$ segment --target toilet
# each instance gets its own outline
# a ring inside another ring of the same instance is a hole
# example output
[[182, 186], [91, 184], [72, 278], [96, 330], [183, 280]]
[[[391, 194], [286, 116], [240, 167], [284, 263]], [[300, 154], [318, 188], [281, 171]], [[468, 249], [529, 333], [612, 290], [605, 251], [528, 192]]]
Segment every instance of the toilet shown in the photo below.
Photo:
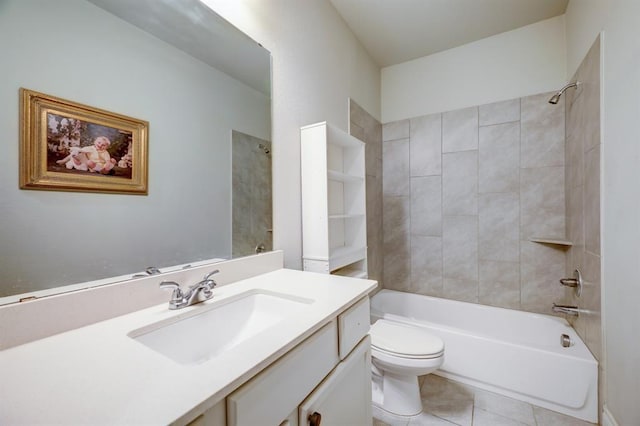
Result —
[[384, 319], [379, 319], [372, 325], [369, 333], [371, 337], [372, 374], [372, 397], [374, 412], [379, 409], [394, 416], [411, 417], [419, 415], [422, 411], [422, 406], [418, 381], [418, 376], [429, 374], [439, 368], [444, 360], [444, 343], [441, 338], [422, 328]]

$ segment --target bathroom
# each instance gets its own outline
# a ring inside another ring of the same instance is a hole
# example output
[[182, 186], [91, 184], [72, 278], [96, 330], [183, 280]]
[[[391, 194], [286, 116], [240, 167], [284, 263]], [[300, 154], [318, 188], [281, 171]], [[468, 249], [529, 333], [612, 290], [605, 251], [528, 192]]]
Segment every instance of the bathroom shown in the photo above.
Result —
[[[382, 67], [373, 60], [330, 2], [265, 2], [248, 0], [234, 3], [213, 2], [216, 11], [272, 53], [272, 116], [271, 129], [273, 172], [273, 247], [284, 251], [284, 263], [287, 268], [301, 269], [300, 188], [299, 127], [326, 120], [345, 130], [349, 129], [347, 98], [351, 99], [379, 123], [389, 123], [552, 92], [569, 82], [599, 35], [602, 49], [601, 104], [602, 139], [601, 144], [601, 239], [600, 243], [602, 296], [602, 352], [594, 353], [601, 365], [601, 397], [606, 415], [601, 417], [603, 424], [633, 425], [640, 423], [640, 415], [635, 404], [640, 374], [637, 365], [640, 349], [633, 336], [639, 320], [634, 303], [640, 295], [635, 284], [638, 228], [636, 224], [637, 176], [634, 160], [638, 158], [637, 146], [638, 88], [638, 42], [634, 32], [640, 11], [633, 1], [589, 2], [570, 0], [564, 14], [529, 29], [532, 33], [514, 31], [492, 39], [497, 44], [449, 52], [451, 57], [432, 57], [435, 79], [422, 74], [424, 85], [416, 86], [402, 74], [402, 67]], [[438, 236], [410, 232], [401, 236], [405, 253], [399, 263], [384, 251], [384, 232], [369, 233], [370, 278], [382, 281], [384, 287], [411, 291], [411, 256], [427, 245], [407, 246], [407, 235], [422, 237], [421, 242]], [[367, 187], [379, 191], [376, 205], [366, 210], [377, 230], [384, 229], [384, 215], [372, 213], [385, 207], [381, 173], [367, 175]], [[534, 289], [528, 301], [546, 306], [566, 302], [546, 294], [538, 300]], [[509, 298], [488, 304], [513, 304], [515, 291], [528, 291], [519, 281], [517, 286], [504, 293]], [[567, 274], [567, 270], [556, 265], [549, 291], [562, 291], [555, 281]], [[382, 150], [395, 139], [384, 140], [384, 129], [380, 127], [380, 155], [377, 168], [384, 170]], [[392, 283], [386, 281], [387, 263], [400, 268]], [[478, 282], [475, 295], [480, 303], [486, 303], [484, 287]], [[469, 58], [476, 58], [480, 52], [486, 55], [472, 65], [454, 66]], [[442, 282], [429, 283], [442, 292], [448, 291], [445, 275]], [[151, 184], [157, 187], [170, 184], [159, 174]], [[4, 182], [14, 182], [16, 174], [12, 172]], [[100, 104], [94, 99], [84, 99], [85, 104]], [[401, 82], [393, 78], [408, 82], [403, 94]], [[563, 99], [568, 100], [572, 93], [567, 90]], [[351, 125], [352, 134], [356, 134], [358, 127]], [[353, 117], [352, 121], [362, 123], [361, 118]], [[245, 133], [265, 133], [254, 129]], [[427, 270], [430, 265], [414, 265]], [[393, 86], [394, 94], [384, 91]], [[577, 325], [587, 331], [589, 325]]]

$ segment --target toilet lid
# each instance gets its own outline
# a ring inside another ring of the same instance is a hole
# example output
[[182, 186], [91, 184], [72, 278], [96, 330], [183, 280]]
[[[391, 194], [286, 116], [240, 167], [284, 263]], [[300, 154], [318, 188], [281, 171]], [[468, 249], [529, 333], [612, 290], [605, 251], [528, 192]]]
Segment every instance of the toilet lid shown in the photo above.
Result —
[[424, 329], [382, 319], [378, 319], [370, 328], [371, 346], [383, 351], [396, 354], [407, 357], [432, 357], [443, 353], [444, 349], [444, 343], [442, 339], [437, 336], [432, 334]]

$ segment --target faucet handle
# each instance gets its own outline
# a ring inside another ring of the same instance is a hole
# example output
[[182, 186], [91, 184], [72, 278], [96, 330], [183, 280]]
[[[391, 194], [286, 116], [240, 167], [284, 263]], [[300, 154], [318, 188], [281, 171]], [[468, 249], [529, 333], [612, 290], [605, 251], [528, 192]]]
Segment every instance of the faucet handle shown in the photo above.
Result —
[[169, 302], [169, 309], [179, 309], [183, 304], [184, 295], [182, 290], [179, 284], [173, 281], [164, 281], [159, 284], [161, 289], [173, 289], [171, 300]]
[[[210, 272], [204, 276], [204, 280], [207, 281], [211, 279], [211, 275], [212, 276], [216, 274], [219, 273], [219, 270], [217, 269]], [[213, 286], [215, 286], [217, 284], [214, 282]], [[213, 281], [212, 279], [211, 281]]]
[[158, 285], [162, 289], [172, 289], [173, 291], [172, 298], [174, 299], [178, 299], [182, 298], [183, 294], [181, 288], [179, 284], [173, 281], [163, 281]]

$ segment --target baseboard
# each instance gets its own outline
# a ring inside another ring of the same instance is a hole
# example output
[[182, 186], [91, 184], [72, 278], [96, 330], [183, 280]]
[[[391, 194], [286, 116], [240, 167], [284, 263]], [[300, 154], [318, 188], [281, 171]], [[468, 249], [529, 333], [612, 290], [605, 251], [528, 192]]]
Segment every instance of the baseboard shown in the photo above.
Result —
[[619, 424], [618, 424], [606, 405], [603, 407], [602, 418], [602, 426], [619, 426]]

